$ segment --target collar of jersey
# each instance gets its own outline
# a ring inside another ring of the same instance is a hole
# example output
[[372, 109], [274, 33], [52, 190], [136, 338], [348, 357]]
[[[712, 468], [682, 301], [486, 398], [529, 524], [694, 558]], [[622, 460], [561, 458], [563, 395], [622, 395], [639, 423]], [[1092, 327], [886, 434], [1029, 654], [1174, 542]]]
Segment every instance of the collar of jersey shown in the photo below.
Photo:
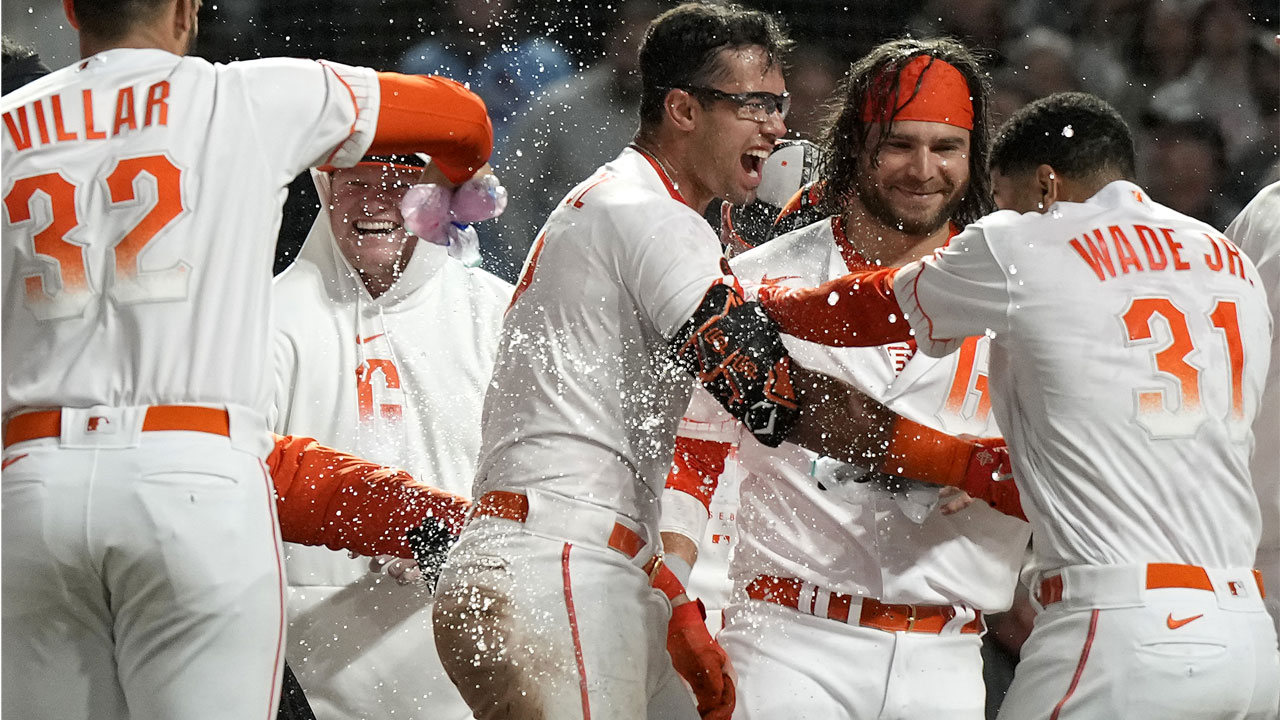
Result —
[[633, 143], [628, 146], [639, 153], [649, 164], [657, 175], [672, 198], [687, 206], [692, 207], [679, 191], [678, 187], [656, 156], [644, 149]]
[[[855, 249], [846, 234], [846, 222], [843, 215], [834, 215], [831, 220], [832, 231], [836, 245], [847, 268], [850, 272], [868, 269], [876, 269], [880, 267], [871, 262]], [[949, 222], [948, 227], [948, 234], [947, 243], [961, 230], [954, 222]]]

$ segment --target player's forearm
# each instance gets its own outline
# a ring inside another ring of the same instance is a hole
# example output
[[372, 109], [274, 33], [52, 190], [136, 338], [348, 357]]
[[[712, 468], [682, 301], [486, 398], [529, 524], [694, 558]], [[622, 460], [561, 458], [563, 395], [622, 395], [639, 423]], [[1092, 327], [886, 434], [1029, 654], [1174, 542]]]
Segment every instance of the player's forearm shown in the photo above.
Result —
[[819, 454], [861, 467], [877, 466], [884, 459], [895, 415], [882, 405], [843, 381], [793, 364], [792, 378], [800, 407], [800, 418], [787, 440]]
[[[681, 533], [662, 531], [661, 535], [663, 546], [663, 551], [668, 563], [682, 583], [687, 584], [690, 572], [697, 560], [699, 553], [699, 546], [696, 540], [688, 537]], [[676, 568], [681, 568], [682, 572]]]
[[865, 347], [909, 340], [911, 336], [910, 328], [898, 304], [893, 288], [893, 281], [897, 268], [859, 272], [833, 279], [816, 287], [799, 289], [768, 285], [759, 291], [759, 302], [784, 333], [819, 344], [841, 347]]
[[681, 559], [683, 572], [677, 573], [682, 581], [687, 581], [688, 575], [698, 556], [698, 544], [702, 537], [709, 519], [709, 507], [731, 448], [730, 443], [677, 436], [672, 466], [668, 474], [661, 501], [662, 513], [660, 524], [664, 553]]
[[470, 503], [465, 499], [418, 482], [407, 472], [373, 463], [321, 445], [309, 437], [276, 436], [276, 444], [267, 461], [276, 490], [278, 514], [284, 541], [309, 545], [319, 545], [370, 555], [392, 555], [405, 558], [415, 558], [410, 539], [411, 532], [422, 527], [428, 518], [437, 518], [455, 535], [460, 533]]
[[378, 74], [381, 100], [377, 128], [368, 154], [411, 153], [425, 153], [431, 155], [433, 161], [452, 184], [457, 185], [467, 180], [485, 164], [492, 152], [493, 140], [492, 126], [482, 100], [460, 84], [446, 78], [382, 72]]

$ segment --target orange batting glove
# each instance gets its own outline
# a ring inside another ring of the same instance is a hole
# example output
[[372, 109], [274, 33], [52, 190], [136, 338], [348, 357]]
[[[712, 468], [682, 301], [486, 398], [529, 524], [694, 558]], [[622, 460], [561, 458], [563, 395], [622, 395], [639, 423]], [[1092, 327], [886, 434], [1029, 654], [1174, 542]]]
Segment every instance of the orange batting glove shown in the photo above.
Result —
[[703, 720], [729, 720], [734, 710], [736, 697], [730, 662], [725, 652], [711, 636], [705, 624], [705, 611], [700, 600], [690, 599], [680, 581], [668, 567], [660, 564], [651, 585], [665, 594], [672, 603], [672, 614], [668, 625], [667, 649], [676, 670], [690, 686], [696, 698], [698, 711]]

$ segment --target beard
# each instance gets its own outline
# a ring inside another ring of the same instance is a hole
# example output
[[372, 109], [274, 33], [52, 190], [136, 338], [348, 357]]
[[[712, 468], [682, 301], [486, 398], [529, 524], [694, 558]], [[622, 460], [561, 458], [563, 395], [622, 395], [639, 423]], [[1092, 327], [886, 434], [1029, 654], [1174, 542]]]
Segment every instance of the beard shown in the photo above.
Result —
[[895, 208], [883, 190], [877, 185], [870, 184], [865, 181], [864, 176], [860, 174], [854, 185], [854, 189], [865, 210], [875, 219], [885, 225], [899, 230], [910, 235], [925, 236], [933, 233], [949, 222], [964, 198], [964, 190], [951, 185], [947, 187], [949, 194], [945, 203], [934, 215], [923, 217], [905, 217], [901, 211]]

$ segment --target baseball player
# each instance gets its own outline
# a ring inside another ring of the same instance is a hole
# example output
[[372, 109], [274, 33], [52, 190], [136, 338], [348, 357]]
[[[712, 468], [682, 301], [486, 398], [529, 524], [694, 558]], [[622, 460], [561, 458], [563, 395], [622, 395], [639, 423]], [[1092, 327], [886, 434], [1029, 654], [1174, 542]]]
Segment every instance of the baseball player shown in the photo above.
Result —
[[948, 356], [973, 335], [990, 335], [992, 408], [1008, 442], [1025, 509], [1034, 529], [1033, 599], [1042, 607], [1001, 710], [1001, 718], [1272, 718], [1280, 701], [1280, 658], [1259, 575], [1251, 568], [1259, 541], [1259, 508], [1247, 470], [1268, 361], [1271, 322], [1261, 278], [1246, 255], [1209, 226], [1159, 205], [1133, 182], [1133, 144], [1128, 128], [1113, 108], [1089, 94], [1061, 93], [1032, 103], [1011, 117], [994, 142], [991, 162], [996, 202], [1004, 210], [971, 225], [934, 256], [903, 268], [856, 273], [804, 291], [761, 289], [762, 301], [788, 332], [833, 344], [877, 344], [914, 338], [926, 354]]
[[493, 384], [486, 395], [474, 517], [449, 557], [436, 594], [435, 638], [447, 670], [478, 718], [541, 717], [682, 718], [695, 713], [672, 665], [690, 682], [703, 717], [727, 717], [733, 705], [733, 687], [722, 651], [712, 642], [696, 605], [657, 554], [658, 499], [670, 461], [675, 427], [692, 391], [684, 372], [691, 373], [765, 444], [778, 445], [801, 421], [808, 385], [792, 385], [793, 369], [777, 335], [753, 304], [742, 302], [715, 235], [700, 216], [713, 196], [746, 203], [760, 183], [760, 167], [781, 134], [789, 101], [779, 61], [788, 42], [768, 15], [731, 6], [690, 3], [670, 10], [651, 22], [639, 59], [642, 81], [641, 126], [635, 143], [573, 190], [550, 216], [532, 247], [506, 319]]
[[[1256, 563], [1268, 588], [1280, 588], [1280, 447], [1272, 441], [1280, 435], [1280, 332], [1272, 336], [1271, 361], [1259, 410], [1253, 426], [1254, 435], [1259, 441], [1251, 461], [1250, 470], [1262, 514], [1262, 528]], [[1276, 323], [1280, 321], [1280, 183], [1275, 183], [1263, 189], [1226, 230], [1226, 237], [1236, 244], [1256, 265], [1263, 287], [1267, 287], [1274, 332]], [[1276, 623], [1280, 629], [1280, 599], [1274, 594], [1266, 601]]]
[[216, 66], [184, 55], [195, 38], [199, 0], [65, 2], [85, 58], [0, 99], [4, 122], [3, 329], [3, 714], [23, 718], [270, 718], [278, 698], [284, 627], [279, 529], [264, 463], [272, 444], [266, 421], [272, 390], [269, 353], [271, 255], [285, 186], [302, 168], [323, 163], [351, 165], [367, 152], [429, 151], [453, 183], [463, 182], [485, 162], [492, 141], [481, 101], [456, 83], [303, 60], [268, 60]]
[[[984, 704], [981, 651], [982, 615], [1009, 608], [1030, 530], [1026, 522], [980, 503], [958, 513], [944, 514], [940, 487], [888, 477], [914, 474], [932, 461], [927, 450], [914, 451], [917, 422], [936, 432], [987, 437], [997, 435], [986, 390], [988, 340], [974, 338], [961, 353], [939, 360], [916, 352], [912, 342], [869, 348], [833, 348], [788, 338], [787, 347], [798, 363], [848, 381], [870, 396], [870, 429], [862, 447], [868, 460], [890, 448], [906, 458], [857, 468], [786, 443], [774, 450], [743, 437], [739, 426], [706, 400], [695, 399], [677, 437], [674, 469], [663, 498], [663, 532], [686, 520], [690, 538], [706, 518], [700, 499], [732, 444], [748, 476], [742, 483], [738, 515], [739, 541], [729, 569], [737, 590], [718, 638], [738, 672], [738, 718], [983, 718]], [[812, 286], [857, 269], [898, 265], [917, 256], [921, 247], [941, 247], [956, 226], [980, 216], [988, 208], [986, 92], [978, 62], [958, 42], [902, 40], [880, 45], [855, 64], [840, 95], [843, 103], [827, 139], [833, 170], [820, 178], [832, 190], [822, 208], [832, 216], [778, 238], [733, 260], [734, 273], [745, 281], [768, 281], [784, 286]], [[858, 658], [858, 672], [849, 672], [848, 658]]]
[[[276, 280], [274, 290], [278, 386], [276, 432], [304, 433], [436, 482], [457, 494], [469, 493], [480, 443], [480, 408], [492, 369], [503, 314], [511, 298], [510, 284], [450, 257], [444, 247], [417, 239], [405, 230], [399, 207], [406, 190], [422, 172], [422, 158], [401, 155], [367, 158], [352, 168], [312, 172], [322, 207], [296, 262]], [[404, 588], [368, 572], [368, 562], [334, 550], [285, 545], [290, 625], [287, 655], [319, 719], [381, 717], [471, 718], [471, 713], [431, 650], [431, 588], [420, 584]]]

